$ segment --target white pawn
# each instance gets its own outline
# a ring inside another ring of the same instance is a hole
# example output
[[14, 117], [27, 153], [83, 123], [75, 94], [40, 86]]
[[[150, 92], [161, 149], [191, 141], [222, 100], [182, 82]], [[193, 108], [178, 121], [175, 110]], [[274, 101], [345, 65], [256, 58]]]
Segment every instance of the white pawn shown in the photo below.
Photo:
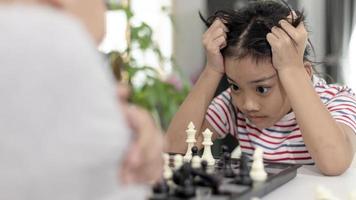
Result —
[[183, 165], [183, 156], [179, 154], [176, 154], [174, 157], [174, 169], [177, 170]]
[[321, 185], [317, 185], [316, 187], [315, 194], [315, 200], [337, 200], [337, 198], [332, 195], [332, 193], [322, 186]]
[[240, 146], [238, 146], [232, 151], [231, 155], [231, 158], [236, 159], [240, 159], [242, 153], [241, 150]]
[[184, 161], [189, 163], [192, 158], [192, 154], [191, 149], [194, 145], [196, 141], [195, 136], [196, 132], [194, 124], [191, 122], [190, 122], [186, 131], [187, 135], [187, 137], [186, 142], [188, 143], [188, 147], [186, 153], [184, 157]]
[[163, 155], [164, 166], [163, 169], [163, 178], [166, 180], [170, 180], [172, 178], [173, 174], [173, 173], [170, 167], [169, 166], [169, 154], [165, 153]]
[[213, 144], [212, 140], [211, 139], [213, 133], [208, 129], [207, 129], [202, 133], [204, 138], [204, 139], [202, 143], [204, 146], [204, 151], [202, 156], [202, 160], [206, 160], [209, 167], [210, 166], [214, 166], [215, 164], [215, 160], [211, 152], [211, 147]]
[[196, 155], [194, 156], [193, 156], [191, 160], [191, 164], [192, 168], [197, 169], [199, 169], [201, 167], [201, 163], [202, 159], [197, 155]]
[[253, 197], [249, 200], [260, 200], [260, 198], [258, 197]]
[[250, 176], [254, 183], [255, 182], [264, 182], [267, 178], [267, 174], [264, 168], [263, 159], [263, 152], [262, 148], [258, 147], [256, 147], [253, 156], [253, 161], [250, 172]]

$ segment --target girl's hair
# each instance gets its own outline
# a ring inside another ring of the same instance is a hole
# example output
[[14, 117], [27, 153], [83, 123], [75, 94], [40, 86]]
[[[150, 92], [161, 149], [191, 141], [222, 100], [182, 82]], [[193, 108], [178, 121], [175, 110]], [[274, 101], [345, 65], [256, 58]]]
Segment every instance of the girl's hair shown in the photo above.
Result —
[[[200, 17], [208, 27], [213, 23], [215, 19], [220, 19], [226, 26], [230, 30], [227, 34], [227, 46], [220, 51], [224, 57], [233, 57], [238, 59], [250, 56], [258, 62], [259, 61], [272, 58], [272, 54], [271, 47], [266, 38], [267, 34], [271, 32], [271, 28], [274, 26], [280, 27], [279, 21], [283, 19], [287, 19], [287, 16], [291, 14], [292, 10], [287, 3], [282, 0], [279, 2], [271, 0], [263, 0], [261, 1], [256, 1], [250, 2], [243, 8], [235, 11], [231, 10], [230, 11], [224, 10], [218, 11], [207, 19], [204, 19], [200, 13]], [[291, 19], [288, 19], [294, 27], [298, 26], [305, 18], [303, 12], [301, 12], [294, 10], [296, 16], [292, 15]], [[304, 60], [308, 60], [310, 48], [313, 48], [309, 40], [304, 54]]]

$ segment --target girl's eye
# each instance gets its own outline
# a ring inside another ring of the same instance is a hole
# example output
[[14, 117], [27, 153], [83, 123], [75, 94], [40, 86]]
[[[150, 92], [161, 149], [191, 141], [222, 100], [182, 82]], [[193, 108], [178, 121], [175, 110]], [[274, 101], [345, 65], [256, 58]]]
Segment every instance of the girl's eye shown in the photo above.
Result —
[[240, 89], [239, 88], [238, 86], [234, 84], [230, 84], [231, 89], [236, 92]]
[[265, 87], [259, 86], [261, 87], [257, 87], [256, 90], [258, 93], [262, 94], [266, 94], [270, 89], [271, 88]]

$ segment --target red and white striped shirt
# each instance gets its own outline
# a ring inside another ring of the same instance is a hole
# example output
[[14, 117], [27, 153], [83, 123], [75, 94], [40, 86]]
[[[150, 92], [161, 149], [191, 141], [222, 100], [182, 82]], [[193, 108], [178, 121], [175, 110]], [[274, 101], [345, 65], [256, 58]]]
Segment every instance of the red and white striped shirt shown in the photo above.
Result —
[[[251, 157], [256, 146], [263, 148], [264, 152], [264, 160], [270, 162], [277, 162], [303, 164], [314, 164], [314, 163], [304, 143], [300, 130], [293, 112], [287, 114], [270, 128], [262, 129], [256, 128], [237, 108], [235, 109], [231, 102], [231, 90], [227, 89], [218, 96], [214, 98], [207, 111], [206, 118], [210, 125], [213, 127], [220, 138], [224, 137], [228, 134], [231, 134], [238, 139], [242, 151]], [[345, 86], [340, 86], [328, 84], [323, 80], [314, 76], [314, 87], [320, 98], [336, 121], [346, 124], [356, 133], [356, 98], [351, 89]]]

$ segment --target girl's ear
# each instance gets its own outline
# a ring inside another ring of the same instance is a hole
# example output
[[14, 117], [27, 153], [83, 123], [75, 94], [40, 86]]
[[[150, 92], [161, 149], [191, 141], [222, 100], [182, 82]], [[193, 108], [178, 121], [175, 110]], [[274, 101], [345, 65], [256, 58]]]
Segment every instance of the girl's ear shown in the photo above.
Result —
[[313, 70], [312, 65], [310, 62], [306, 61], [305, 63], [304, 61], [304, 67], [310, 78], [312, 78], [313, 74]]

